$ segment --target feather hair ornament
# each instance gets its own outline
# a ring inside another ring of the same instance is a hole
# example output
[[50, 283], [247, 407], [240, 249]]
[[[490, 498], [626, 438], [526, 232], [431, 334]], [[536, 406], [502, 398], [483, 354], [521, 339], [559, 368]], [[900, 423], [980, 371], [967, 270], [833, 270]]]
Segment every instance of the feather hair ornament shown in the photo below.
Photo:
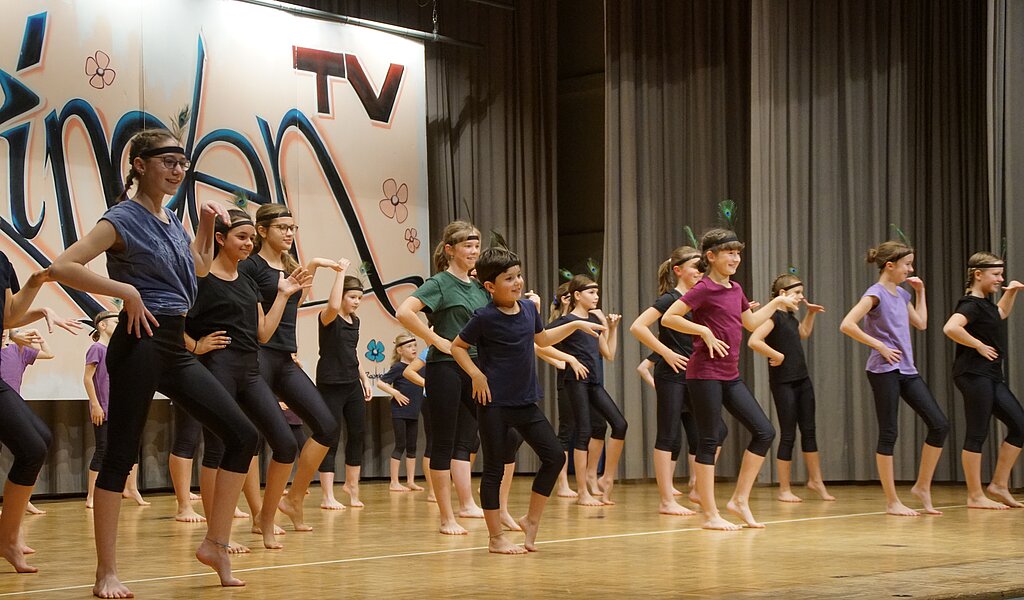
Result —
[[561, 278], [567, 281], [571, 280], [573, 277], [573, 273], [567, 269], [562, 266], [559, 270], [559, 274]]
[[723, 222], [724, 226], [731, 230], [735, 230], [736, 206], [735, 202], [729, 199], [727, 199], [718, 203], [718, 216]]
[[170, 120], [171, 124], [169, 129], [175, 139], [182, 141], [182, 137], [186, 130], [192, 116], [190, 105], [186, 104], [178, 111], [176, 115], [171, 115]]
[[497, 231], [492, 229], [490, 232], [489, 248], [499, 248], [504, 250], [511, 251], [509, 246], [507, 242], [503, 236]]
[[588, 275], [596, 282], [599, 278], [601, 269], [597, 261], [592, 258], [587, 257], [586, 264]]
[[909, 247], [912, 246], [911, 240], [899, 226], [894, 223], [890, 223], [890, 227], [893, 231], [897, 239], [902, 243]]
[[698, 250], [700, 249], [700, 245], [696, 237], [694, 232], [691, 227], [688, 225], [684, 227], [684, 232], [686, 235], [686, 243], [693, 248]]

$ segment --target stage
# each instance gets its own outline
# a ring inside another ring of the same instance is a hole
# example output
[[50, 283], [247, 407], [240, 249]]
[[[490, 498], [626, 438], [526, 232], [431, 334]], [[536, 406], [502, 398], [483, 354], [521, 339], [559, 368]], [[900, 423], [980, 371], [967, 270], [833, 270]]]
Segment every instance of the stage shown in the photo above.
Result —
[[[307, 502], [307, 521], [316, 529], [310, 533], [295, 533], [282, 515], [277, 520], [288, 529], [281, 551], [264, 550], [257, 536], [250, 533], [248, 520], [235, 520], [234, 541], [252, 546], [252, 553], [234, 558], [235, 573], [249, 584], [241, 589], [221, 589], [214, 574], [191, 558], [205, 532], [205, 525], [174, 522], [172, 495], [147, 496], [153, 505], [142, 508], [125, 499], [122, 509], [119, 553], [121, 578], [142, 598], [277, 598], [290, 595], [336, 598], [636, 597], [711, 598], [1010, 598], [1024, 595], [1024, 509], [1000, 511], [967, 510], [963, 486], [936, 486], [934, 496], [944, 516], [898, 517], [886, 516], [878, 485], [833, 485], [829, 489], [839, 500], [826, 504], [801, 487], [802, 504], [784, 504], [773, 499], [777, 488], [755, 487], [751, 505], [767, 529], [720, 533], [700, 530], [700, 518], [657, 515], [657, 491], [653, 481], [618, 485], [615, 507], [583, 508], [566, 499], [552, 498], [542, 524], [539, 552], [523, 556], [493, 556], [486, 551], [487, 535], [483, 520], [462, 519], [470, 534], [453, 538], [436, 534], [436, 508], [425, 501], [425, 493], [389, 493], [386, 482], [369, 482], [361, 487], [366, 508], [333, 512], [319, 510], [320, 489], [314, 486]], [[28, 544], [38, 551], [29, 561], [41, 570], [35, 575], [17, 575], [6, 564], [0, 572], [0, 598], [88, 598], [95, 564], [90, 515], [81, 499], [36, 502], [48, 514], [24, 518]], [[525, 476], [515, 479], [512, 514], [525, 512], [530, 480]], [[719, 483], [719, 502], [723, 507], [733, 484]], [[909, 506], [917, 507], [907, 485], [900, 487], [901, 496]]]

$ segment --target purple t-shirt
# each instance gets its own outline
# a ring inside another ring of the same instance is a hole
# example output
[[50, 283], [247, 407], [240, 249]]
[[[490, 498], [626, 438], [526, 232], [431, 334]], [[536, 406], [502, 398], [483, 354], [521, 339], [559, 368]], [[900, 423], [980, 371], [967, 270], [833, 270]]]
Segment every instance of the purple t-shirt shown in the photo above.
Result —
[[95, 364], [96, 368], [92, 378], [98, 401], [104, 412], [105, 418], [108, 413], [109, 389], [109, 378], [105, 360], [107, 352], [107, 346], [96, 341], [88, 348], [85, 361], [87, 365]]
[[895, 364], [891, 364], [872, 348], [865, 369], [872, 373], [885, 373], [898, 370], [905, 375], [917, 375], [918, 371], [915, 366], [910, 336], [908, 305], [911, 301], [911, 294], [901, 287], [897, 287], [895, 296], [880, 283], [876, 283], [867, 289], [862, 297], [870, 296], [878, 299], [878, 304], [865, 316], [863, 331], [891, 348], [895, 348], [902, 353], [901, 360]]
[[21, 347], [20, 353], [18, 345], [12, 342], [0, 350], [0, 378], [5, 382], [16, 392], [20, 394], [24, 373], [27, 367], [35, 362], [39, 351], [32, 346]]
[[727, 288], [715, 282], [708, 277], [704, 277], [698, 283], [679, 299], [691, 309], [693, 321], [709, 328], [717, 339], [724, 341], [730, 348], [725, 358], [717, 355], [712, 360], [706, 345], [701, 337], [693, 336], [693, 349], [686, 371], [686, 379], [695, 379], [731, 381], [739, 378], [739, 353], [742, 346], [742, 313], [749, 309], [749, 303], [739, 284], [731, 280], [731, 287]]

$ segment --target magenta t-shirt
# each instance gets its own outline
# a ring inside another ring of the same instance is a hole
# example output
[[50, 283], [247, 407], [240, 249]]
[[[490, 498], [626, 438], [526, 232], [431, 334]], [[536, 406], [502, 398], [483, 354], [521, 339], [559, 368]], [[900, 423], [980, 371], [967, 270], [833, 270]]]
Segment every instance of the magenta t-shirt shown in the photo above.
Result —
[[729, 345], [729, 351], [725, 357], [716, 356], [712, 359], [709, 355], [708, 348], [700, 336], [693, 336], [693, 349], [686, 371], [686, 379], [697, 379], [731, 381], [739, 378], [739, 353], [742, 346], [742, 313], [749, 309], [749, 303], [739, 284], [734, 281], [730, 281], [731, 287], [727, 288], [713, 281], [708, 277], [704, 277], [685, 294], [678, 299], [691, 309], [693, 321], [709, 328], [716, 338]]
[[20, 394], [24, 373], [27, 367], [35, 362], [39, 351], [31, 346], [22, 347], [20, 353], [18, 345], [12, 342], [0, 350], [0, 378], [5, 382], [16, 392]]
[[106, 416], [108, 412], [109, 392], [109, 378], [105, 360], [107, 352], [107, 346], [99, 342], [95, 342], [88, 348], [85, 361], [87, 365], [95, 363], [96, 367], [92, 378], [98, 401]]

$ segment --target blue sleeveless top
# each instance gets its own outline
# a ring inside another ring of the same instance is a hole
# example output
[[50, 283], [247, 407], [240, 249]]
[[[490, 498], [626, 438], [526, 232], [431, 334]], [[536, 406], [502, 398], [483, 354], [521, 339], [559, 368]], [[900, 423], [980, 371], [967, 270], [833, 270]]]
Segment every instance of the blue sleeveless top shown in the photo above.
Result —
[[124, 200], [107, 210], [101, 218], [111, 223], [124, 245], [124, 250], [117, 252], [108, 250], [106, 254], [108, 275], [113, 280], [131, 285], [138, 290], [147, 309], [155, 315], [184, 315], [194, 302], [197, 294], [197, 284], [194, 261], [190, 249], [190, 239], [183, 226], [174, 213], [164, 206], [163, 210], [169, 221], [165, 223], [140, 204], [130, 200]]

